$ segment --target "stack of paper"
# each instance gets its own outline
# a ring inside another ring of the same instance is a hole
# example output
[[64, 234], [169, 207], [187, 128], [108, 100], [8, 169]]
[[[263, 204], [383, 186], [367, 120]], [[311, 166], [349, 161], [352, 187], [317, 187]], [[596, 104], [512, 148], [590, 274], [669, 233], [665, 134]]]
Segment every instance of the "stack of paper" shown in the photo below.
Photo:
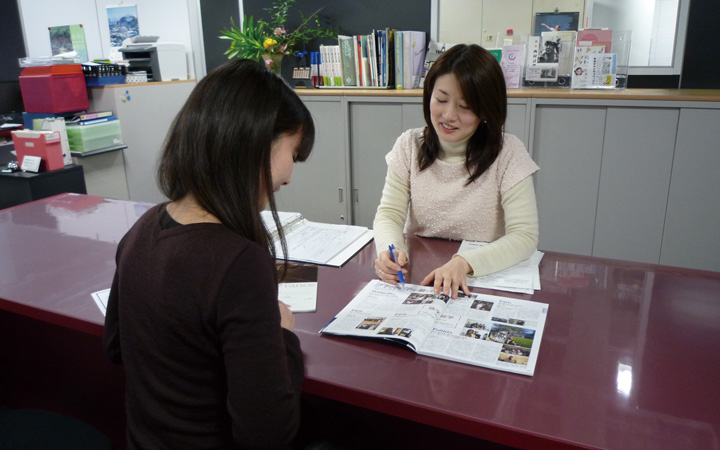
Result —
[[[536, 290], [540, 290], [539, 264], [544, 254], [536, 250], [532, 256], [526, 260], [508, 268], [488, 275], [476, 277], [468, 277], [467, 282], [468, 286], [513, 292], [531, 294]], [[458, 251], [460, 252], [486, 245], [488, 244], [484, 242], [479, 242], [463, 241]]]

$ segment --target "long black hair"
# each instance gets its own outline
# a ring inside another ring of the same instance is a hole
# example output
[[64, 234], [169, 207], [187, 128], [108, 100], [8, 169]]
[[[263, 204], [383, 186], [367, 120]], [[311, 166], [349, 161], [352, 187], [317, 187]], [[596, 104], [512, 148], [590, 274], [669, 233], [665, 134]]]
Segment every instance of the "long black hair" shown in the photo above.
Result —
[[436, 81], [441, 75], [452, 74], [457, 78], [464, 99], [468, 106], [481, 121], [476, 130], [468, 142], [466, 154], [466, 167], [470, 175], [466, 184], [470, 184], [476, 179], [495, 161], [503, 146], [503, 130], [507, 115], [507, 95], [504, 77], [499, 64], [492, 54], [480, 46], [460, 44], [450, 48], [440, 55], [429, 71], [424, 83], [423, 102], [424, 117], [427, 125], [424, 132], [424, 138], [418, 158], [420, 170], [426, 169], [436, 160], [440, 150], [439, 138], [432, 124], [430, 109], [430, 103]]
[[164, 144], [157, 174], [158, 183], [163, 193], [173, 202], [191, 194], [201, 207], [216, 217], [231, 230], [269, 249], [272, 256], [276, 256], [272, 238], [263, 224], [260, 213], [261, 199], [265, 196], [278, 229], [284, 254], [287, 255], [287, 248], [277, 214], [272, 182], [271, 163], [271, 146], [281, 135], [300, 133], [301, 137], [296, 156], [297, 161], [307, 160], [314, 142], [315, 130], [311, 114], [296, 94], [280, 77], [266, 69], [263, 64], [253, 61], [235, 59], [217, 68], [199, 82], [174, 120]]

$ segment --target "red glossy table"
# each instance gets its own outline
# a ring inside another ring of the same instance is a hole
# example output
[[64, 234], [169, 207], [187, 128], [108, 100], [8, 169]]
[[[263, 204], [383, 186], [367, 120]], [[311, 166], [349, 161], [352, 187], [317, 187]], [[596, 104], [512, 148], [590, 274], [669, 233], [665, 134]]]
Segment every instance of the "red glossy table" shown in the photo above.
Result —
[[[385, 343], [322, 335], [317, 333], [373, 276], [374, 250], [371, 244], [341, 268], [320, 267], [317, 312], [296, 315], [296, 327], [306, 358], [305, 392], [518, 448], [720, 449], [720, 362], [716, 349], [720, 336], [720, 273], [617, 261], [547, 252], [540, 265], [542, 289], [531, 296], [479, 290], [487, 293], [541, 301], [551, 305], [533, 378], [416, 355], [408, 350]], [[0, 330], [21, 321], [13, 332], [20, 335], [30, 323], [41, 322], [55, 328], [44, 337], [71, 332], [89, 337], [98, 345], [104, 319], [89, 294], [109, 286], [114, 269], [115, 246], [126, 230], [150, 205], [82, 195], [67, 194], [0, 211], [0, 274]], [[410, 238], [412, 266], [408, 282], [415, 283], [458, 248], [459, 243], [432, 239]], [[74, 353], [95, 351], [91, 343]], [[94, 365], [103, 365], [100, 347]], [[113, 383], [117, 368], [108, 368]], [[6, 339], [0, 349], [9, 348]]]

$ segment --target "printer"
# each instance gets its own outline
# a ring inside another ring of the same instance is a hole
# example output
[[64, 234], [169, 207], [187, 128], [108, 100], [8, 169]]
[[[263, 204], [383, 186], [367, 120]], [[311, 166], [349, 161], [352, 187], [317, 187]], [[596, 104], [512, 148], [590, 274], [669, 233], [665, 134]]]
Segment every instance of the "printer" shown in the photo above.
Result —
[[161, 81], [188, 80], [187, 58], [185, 46], [181, 43], [161, 42], [144, 42], [140, 39], [133, 42], [126, 41], [122, 47], [118, 49], [129, 64], [128, 71], [145, 71], [147, 75], [147, 81]]

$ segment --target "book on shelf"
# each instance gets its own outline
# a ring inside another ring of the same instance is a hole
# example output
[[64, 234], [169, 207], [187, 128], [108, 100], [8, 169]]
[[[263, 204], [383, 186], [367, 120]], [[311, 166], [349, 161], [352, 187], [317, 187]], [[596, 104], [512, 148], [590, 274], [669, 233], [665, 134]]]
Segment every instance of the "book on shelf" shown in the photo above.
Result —
[[387, 76], [386, 72], [387, 66], [387, 50], [386, 45], [387, 39], [386, 30], [378, 30], [373, 32], [377, 35], [376, 43], [377, 41], [377, 49], [378, 59], [377, 63], [378, 67], [378, 80], [379, 78], [378, 86], [387, 86]]
[[430, 41], [428, 44], [427, 52], [426, 52], [419, 84], [418, 88], [423, 88], [425, 79], [429, 70], [440, 55], [445, 51], [453, 46], [454, 44], [439, 42]]
[[380, 86], [379, 80], [378, 67], [378, 59], [376, 35], [375, 31], [367, 36], [368, 40], [368, 57], [370, 69], [370, 79], [371, 77], [370, 85], [375, 87]]
[[[373, 231], [365, 227], [349, 225], [330, 224], [308, 221], [298, 212], [277, 212], [286, 239], [288, 255], [287, 260], [340, 267], [373, 239]], [[278, 237], [277, 228], [270, 212], [265, 210], [261, 214], [266, 227], [271, 234], [275, 243], [276, 254], [278, 258], [284, 258]]]
[[425, 57], [426, 39], [426, 33], [423, 31], [404, 31], [404, 37], [409, 39], [404, 39], [404, 46], [408, 49], [406, 54], [409, 59], [405, 65], [405, 70], [409, 72], [405, 73], [406, 89], [414, 89], [419, 87]]
[[320, 45], [320, 76], [324, 86], [343, 86], [341, 65], [340, 58], [340, 49], [339, 45]]
[[[384, 89], [402, 86], [407, 89], [419, 87], [420, 80], [423, 72], [423, 64], [425, 60], [425, 47], [426, 33], [418, 31], [403, 31], [386, 28], [387, 29], [374, 30], [369, 34], [348, 36], [342, 35], [338, 36], [338, 57], [342, 82], [341, 86], [368, 89]], [[336, 86], [331, 83], [325, 83], [324, 88]]]
[[405, 88], [404, 79], [404, 32], [400, 30], [396, 30], [394, 34], [395, 72], [395, 82], [397, 88]]
[[95, 118], [97, 119], [84, 120], [70, 123], [70, 125], [75, 126], [84, 126], [97, 124], [107, 122], [118, 120], [116, 116], [107, 116], [109, 117]]
[[338, 40], [341, 52], [341, 59], [343, 83], [344, 86], [357, 86], [356, 54], [354, 51], [353, 41], [353, 37], [349, 36], [339, 35]]
[[402, 84], [404, 89], [413, 89], [412, 80], [412, 69], [413, 65], [411, 48], [412, 46], [412, 36], [410, 31], [403, 31], [403, 82]]
[[395, 53], [395, 36], [396, 30], [392, 29], [386, 29], [387, 37], [386, 50], [387, 48], [387, 70], [386, 68], [387, 76], [387, 86], [393, 88], [394, 88], [396, 84], [395, 71], [396, 64]]
[[543, 332], [548, 312], [548, 304], [532, 301], [475, 293], [467, 295], [460, 293], [456, 300], [443, 295], [434, 295], [432, 287], [407, 284], [403, 286], [389, 284], [376, 279], [369, 282], [331, 322], [319, 331], [323, 334], [390, 340], [404, 345], [419, 354], [487, 368], [530, 376], [534, 374]]
[[75, 115], [69, 118], [68, 121], [83, 121], [102, 118], [107, 117], [114, 115], [112, 111], [99, 111], [95, 112], [80, 113]]

